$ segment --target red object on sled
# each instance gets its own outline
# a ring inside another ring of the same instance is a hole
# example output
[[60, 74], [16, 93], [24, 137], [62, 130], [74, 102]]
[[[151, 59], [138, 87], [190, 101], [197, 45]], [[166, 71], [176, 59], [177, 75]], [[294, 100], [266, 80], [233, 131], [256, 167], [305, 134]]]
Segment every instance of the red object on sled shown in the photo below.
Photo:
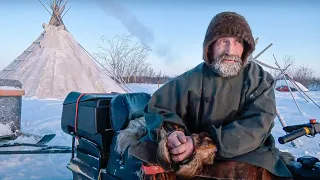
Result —
[[146, 166], [142, 165], [142, 169], [144, 173], [144, 174], [149, 175], [157, 174], [166, 172], [159, 166]]
[[316, 119], [311, 119], [309, 120], [311, 124], [316, 124]]
[[289, 92], [289, 90], [288, 86], [281, 86], [279, 87], [278, 87], [275, 89], [281, 92]]

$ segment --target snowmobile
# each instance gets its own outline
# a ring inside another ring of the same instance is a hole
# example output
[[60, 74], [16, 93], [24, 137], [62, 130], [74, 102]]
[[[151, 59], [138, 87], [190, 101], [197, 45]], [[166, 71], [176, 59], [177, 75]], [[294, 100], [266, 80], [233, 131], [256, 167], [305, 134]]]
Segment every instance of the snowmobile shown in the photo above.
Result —
[[[115, 150], [116, 139], [119, 131], [125, 129], [128, 125], [130, 121], [143, 116], [143, 110], [152, 95], [145, 93], [133, 93], [119, 94], [115, 93], [103, 94], [85, 94], [77, 92], [70, 92], [68, 96], [64, 99], [61, 121], [61, 127], [64, 132], [72, 136], [72, 150], [71, 159], [67, 166], [68, 169], [72, 171], [74, 179], [106, 179], [110, 180], [131, 179], [139, 179], [137, 175], [143, 163], [137, 158], [133, 156], [129, 156], [127, 151], [124, 155], [119, 155]], [[310, 156], [304, 156], [291, 163], [288, 168], [294, 176], [294, 179], [306, 179], [311, 180], [320, 179], [320, 163], [318, 158]], [[280, 144], [284, 144], [305, 135], [313, 137], [320, 132], [320, 124], [311, 119], [309, 123], [290, 126], [287, 126], [283, 129], [288, 133], [278, 139]]]

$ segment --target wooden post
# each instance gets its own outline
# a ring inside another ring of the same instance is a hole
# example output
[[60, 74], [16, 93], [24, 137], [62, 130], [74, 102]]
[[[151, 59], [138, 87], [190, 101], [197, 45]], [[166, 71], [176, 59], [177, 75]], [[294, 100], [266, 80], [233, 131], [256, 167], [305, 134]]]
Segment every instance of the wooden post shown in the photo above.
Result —
[[263, 54], [266, 50], [270, 48], [273, 44], [272, 43], [270, 44], [257, 55], [252, 59], [256, 59]]
[[21, 130], [21, 114], [22, 96], [26, 93], [22, 89], [22, 85], [19, 81], [15, 80], [4, 79], [0, 79], [0, 112], [2, 115], [0, 118], [0, 123], [4, 125], [10, 125], [10, 126], [12, 133]]

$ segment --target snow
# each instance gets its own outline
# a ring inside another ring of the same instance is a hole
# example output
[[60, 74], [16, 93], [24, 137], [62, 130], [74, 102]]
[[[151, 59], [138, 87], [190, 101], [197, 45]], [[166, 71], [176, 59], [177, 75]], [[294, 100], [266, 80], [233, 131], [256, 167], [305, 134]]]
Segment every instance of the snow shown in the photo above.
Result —
[[20, 81], [27, 97], [35, 96], [41, 98], [64, 98], [70, 91], [89, 92], [94, 92], [98, 93], [103, 92], [125, 92], [120, 86], [102, 71], [102, 69], [97, 66], [94, 61], [82, 48], [69, 32], [65, 31], [62, 27], [57, 27], [45, 24], [45, 33], [43, 38], [40, 42], [40, 46], [33, 47], [31, 54], [27, 56], [23, 63], [5, 79], [15, 79]]
[[0, 123], [0, 136], [11, 134], [10, 124], [4, 124]]
[[[298, 104], [302, 111], [305, 115], [301, 114], [295, 104], [290, 92], [280, 92], [276, 91], [277, 107], [280, 114], [285, 120], [288, 125], [292, 125], [306, 123], [311, 119], [314, 118], [318, 121], [320, 120], [320, 108], [318, 107], [309, 100], [308, 103], [299, 92], [293, 92], [295, 98]], [[289, 143], [284, 145], [280, 144], [276, 140], [276, 144], [279, 149], [283, 151], [288, 151], [292, 153], [295, 157], [306, 155], [311, 155], [320, 158], [320, 135], [313, 138], [302, 137], [297, 140], [296, 141], [299, 147], [295, 148]], [[279, 120], [276, 117], [275, 122], [275, 126], [272, 132], [276, 139], [281, 136], [285, 135]], [[320, 92], [314, 91], [305, 92], [318, 104], [320, 104]]]
[[[50, 179], [61, 180], [72, 179], [72, 173], [66, 166], [69, 162], [72, 154], [43, 154], [41, 155], [0, 155], [0, 179], [8, 180], [15, 179]], [[56, 145], [71, 146], [71, 136], [67, 135], [61, 130], [60, 121], [62, 110], [63, 99], [41, 99], [33, 97], [29, 98], [24, 97], [22, 104], [22, 131], [35, 134], [43, 134], [56, 133], [56, 137], [48, 145]], [[308, 118], [313, 118], [320, 119], [320, 109], [314, 105], [311, 101], [307, 102], [298, 92], [294, 92], [294, 95], [301, 109], [307, 116], [303, 116], [298, 110], [289, 92], [276, 92], [277, 102], [277, 109], [288, 125], [308, 122]], [[299, 147], [295, 149], [290, 143], [283, 145], [279, 144], [277, 139], [285, 134], [277, 117], [275, 120], [275, 126], [272, 131], [275, 138], [277, 147], [283, 151], [288, 151], [297, 157], [305, 155], [311, 155], [320, 158], [320, 136], [313, 138], [303, 137], [298, 141]], [[152, 93], [159, 87], [155, 84], [151, 85], [143, 84], [130, 84], [129, 88], [135, 92], [145, 92]], [[307, 91], [306, 93], [310, 96], [320, 105], [320, 92]], [[32, 138], [23, 138], [15, 140], [19, 141], [35, 142], [36, 140]], [[1, 131], [4, 128], [0, 127]]]
[[6, 86], [0, 86], [0, 90], [19, 90], [22, 89], [18, 87]]
[[145, 92], [151, 94], [158, 89], [158, 87], [162, 86], [161, 85], [160, 83], [160, 85], [156, 84], [144, 84], [134, 83], [130, 83], [129, 86], [130, 90], [134, 92]]

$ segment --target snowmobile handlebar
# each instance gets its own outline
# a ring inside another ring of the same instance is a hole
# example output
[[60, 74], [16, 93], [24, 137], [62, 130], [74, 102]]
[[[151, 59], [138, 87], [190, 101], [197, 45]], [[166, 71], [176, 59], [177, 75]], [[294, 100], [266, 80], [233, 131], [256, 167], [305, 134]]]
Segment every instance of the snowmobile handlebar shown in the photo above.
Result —
[[287, 126], [282, 129], [288, 133], [284, 136], [278, 138], [278, 140], [280, 144], [284, 144], [300, 137], [305, 135], [309, 135], [314, 137], [316, 134], [320, 133], [320, 123], [316, 122], [316, 120], [314, 119], [310, 119], [310, 122], [305, 124], [300, 124], [291, 126]]

